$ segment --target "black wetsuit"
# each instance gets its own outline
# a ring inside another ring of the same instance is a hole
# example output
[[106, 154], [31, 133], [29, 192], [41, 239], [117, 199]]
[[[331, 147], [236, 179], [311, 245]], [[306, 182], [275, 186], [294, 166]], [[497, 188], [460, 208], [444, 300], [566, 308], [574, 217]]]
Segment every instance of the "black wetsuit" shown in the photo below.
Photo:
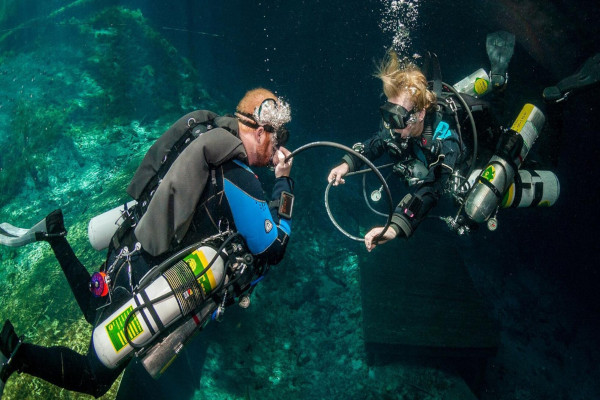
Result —
[[[406, 205], [401, 202], [395, 210], [390, 227], [400, 235], [407, 237], [411, 236], [414, 231], [430, 210], [436, 205], [444, 190], [447, 181], [456, 166], [464, 157], [464, 152], [458, 136], [448, 123], [441, 122], [433, 126], [434, 114], [428, 113], [425, 120], [424, 134], [416, 138], [401, 139], [399, 134], [394, 138], [389, 130], [382, 125], [379, 132], [363, 143], [362, 153], [368, 160], [375, 160], [387, 152], [396, 163], [403, 163], [412, 160], [419, 160], [429, 169], [427, 174], [416, 187], [413, 193], [413, 212], [406, 209]], [[349, 166], [349, 173], [362, 168], [363, 163], [358, 157], [348, 154], [342, 158]], [[402, 147], [402, 141], [406, 141], [406, 148]], [[431, 150], [437, 146], [436, 151]]]
[[[87, 321], [94, 327], [109, 316], [126, 301], [132, 297], [131, 288], [136, 286], [142, 276], [153, 266], [158, 264], [176, 251], [203, 238], [218, 233], [225, 225], [241, 234], [249, 250], [255, 256], [255, 265], [277, 264], [283, 257], [291, 229], [291, 220], [280, 218], [275, 207], [269, 208], [261, 185], [256, 175], [240, 159], [245, 159], [245, 152], [241, 151], [241, 157], [227, 159], [219, 165], [208, 165], [207, 182], [199, 182], [202, 189], [192, 217], [187, 223], [185, 233], [178, 239], [172, 235], [170, 250], [153, 256], [143, 248], [131, 257], [132, 272], [130, 281], [127, 267], [116, 268], [111, 272], [112, 288], [112, 304], [99, 310], [98, 307], [106, 302], [105, 298], [94, 298], [88, 288], [90, 274], [79, 261], [65, 238], [53, 238], [49, 241], [68, 281], [79, 306]], [[86, 356], [64, 347], [43, 347], [23, 342], [14, 360], [16, 369], [70, 390], [86, 393], [98, 397], [106, 392], [128, 363], [131, 355], [113, 370], [100, 363], [91, 340]], [[279, 198], [282, 191], [292, 192], [292, 182], [288, 177], [276, 178], [271, 198]], [[106, 265], [111, 266], [123, 246], [116, 248], [110, 245]], [[211, 153], [209, 149], [201, 145], [194, 150], [188, 147], [181, 154], [192, 151]], [[132, 229], [125, 243], [136, 239]], [[235, 136], [238, 130], [219, 133]], [[203, 135], [210, 134], [211, 130], [194, 140], [204, 140]], [[188, 115], [179, 121], [187, 120]], [[212, 139], [208, 142], [214, 147]]]

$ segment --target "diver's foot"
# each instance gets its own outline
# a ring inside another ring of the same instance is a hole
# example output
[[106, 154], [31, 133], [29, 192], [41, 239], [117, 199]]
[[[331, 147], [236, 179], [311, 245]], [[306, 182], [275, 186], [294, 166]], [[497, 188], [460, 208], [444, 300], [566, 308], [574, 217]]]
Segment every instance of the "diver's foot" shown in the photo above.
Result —
[[6, 320], [0, 334], [0, 398], [1, 398], [5, 383], [16, 369], [14, 362], [14, 358], [22, 342], [22, 338], [17, 337], [12, 324], [9, 320]]
[[36, 232], [36, 240], [47, 240], [54, 237], [63, 237], [67, 235], [67, 232], [64, 226], [63, 214], [61, 209], [57, 209], [48, 214], [44, 220], [45, 224], [46, 231]]
[[66, 236], [67, 232], [64, 226], [62, 211], [58, 209], [52, 212], [42, 220], [35, 225], [30, 229], [19, 228], [7, 223], [0, 224], [0, 244], [15, 247], [22, 246], [37, 241], [49, 241], [54, 238]]

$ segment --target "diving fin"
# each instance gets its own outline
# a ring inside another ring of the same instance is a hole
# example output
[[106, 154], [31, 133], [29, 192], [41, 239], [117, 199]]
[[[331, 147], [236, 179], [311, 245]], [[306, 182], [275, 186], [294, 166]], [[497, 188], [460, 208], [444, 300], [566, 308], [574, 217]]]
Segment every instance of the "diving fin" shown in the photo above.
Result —
[[45, 240], [46, 241], [54, 237], [59, 237], [66, 236], [67, 232], [64, 226], [62, 211], [59, 209], [52, 212], [45, 218], [29, 229], [19, 228], [7, 223], [0, 223], [0, 244], [12, 247], [19, 247], [37, 241]]
[[13, 325], [9, 320], [6, 320], [2, 328], [0, 335], [0, 400], [2, 397], [4, 387], [8, 379], [12, 374], [15, 371], [14, 358], [21, 345], [23, 342], [23, 337], [19, 337], [15, 332]]
[[509, 62], [514, 52], [515, 40], [515, 35], [505, 31], [499, 31], [488, 34], [486, 38], [486, 49], [491, 67], [490, 76], [493, 89], [499, 89], [504, 88], [508, 80], [508, 76], [507, 71]]
[[543, 92], [543, 96], [546, 101], [553, 101], [558, 102], [563, 100], [568, 96], [570, 92], [577, 89], [581, 89], [600, 82], [600, 53], [598, 53], [588, 59], [578, 71], [572, 75], [562, 80], [555, 86], [545, 88]]

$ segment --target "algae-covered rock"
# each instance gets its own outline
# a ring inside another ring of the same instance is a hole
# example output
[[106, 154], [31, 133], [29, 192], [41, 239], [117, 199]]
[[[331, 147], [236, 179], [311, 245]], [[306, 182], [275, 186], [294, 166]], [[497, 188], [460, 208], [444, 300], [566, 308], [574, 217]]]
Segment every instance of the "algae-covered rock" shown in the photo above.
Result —
[[[7, 1], [0, 4], [0, 182], [0, 221], [24, 227], [31, 226], [55, 208], [62, 208], [71, 243], [80, 259], [90, 272], [96, 270], [105, 254], [93, 251], [87, 241], [87, 223], [90, 218], [127, 200], [125, 189], [142, 156], [155, 139], [180, 116], [194, 109], [207, 108], [220, 111], [198, 79], [197, 72], [141, 13], [112, 1]], [[17, 249], [0, 247], [1, 318], [11, 318], [19, 334], [24, 334], [28, 341], [42, 345], [62, 345], [83, 353], [87, 351], [91, 329], [80, 314], [63, 274], [47, 244], [40, 243]], [[5, 388], [4, 399], [40, 398], [53, 399], [82, 399], [90, 397], [69, 392], [27, 375], [14, 374]], [[118, 387], [116, 383], [104, 398], [114, 398]]]

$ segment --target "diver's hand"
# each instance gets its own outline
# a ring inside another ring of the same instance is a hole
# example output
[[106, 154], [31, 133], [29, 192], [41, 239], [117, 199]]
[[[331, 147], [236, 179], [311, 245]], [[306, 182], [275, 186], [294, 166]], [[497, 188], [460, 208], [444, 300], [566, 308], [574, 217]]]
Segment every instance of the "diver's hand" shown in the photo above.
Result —
[[385, 243], [392, 239], [396, 238], [397, 234], [395, 230], [388, 228], [383, 236], [376, 241], [372, 240], [381, 233], [384, 227], [375, 227], [370, 231], [366, 234], [364, 239], [366, 247], [369, 252], [377, 246], [377, 245]]
[[292, 165], [293, 158], [290, 158], [286, 163], [285, 159], [291, 152], [283, 147], [280, 147], [278, 151], [274, 154], [273, 159], [273, 163], [275, 166], [275, 174], [276, 178], [283, 177], [289, 177]]
[[340, 184], [344, 184], [345, 183], [345, 179], [341, 179], [349, 172], [349, 165], [345, 162], [343, 162], [343, 163], [336, 167], [331, 170], [328, 177], [328, 182], [332, 183], [334, 187]]

